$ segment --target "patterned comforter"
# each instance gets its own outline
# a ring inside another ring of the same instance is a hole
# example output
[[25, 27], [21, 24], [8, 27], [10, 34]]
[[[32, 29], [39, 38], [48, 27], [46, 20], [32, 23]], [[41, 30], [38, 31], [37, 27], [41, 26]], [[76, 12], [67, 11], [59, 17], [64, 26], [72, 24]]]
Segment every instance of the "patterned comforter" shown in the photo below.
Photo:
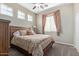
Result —
[[35, 35], [31, 35], [21, 36], [14, 36], [11, 42], [11, 44], [13, 44], [20, 47], [24, 49], [30, 53], [35, 56], [42, 56], [44, 54], [43, 51], [44, 48], [47, 47], [48, 44], [52, 41], [54, 41], [52, 37], [50, 35], [36, 34]]

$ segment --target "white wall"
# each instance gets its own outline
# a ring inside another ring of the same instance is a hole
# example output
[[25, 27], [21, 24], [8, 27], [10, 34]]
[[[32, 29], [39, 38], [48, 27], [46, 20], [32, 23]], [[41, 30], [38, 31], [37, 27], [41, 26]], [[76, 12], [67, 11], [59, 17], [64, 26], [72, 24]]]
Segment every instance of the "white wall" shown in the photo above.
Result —
[[61, 14], [61, 20], [62, 32], [60, 36], [57, 36], [55, 32], [53, 33], [48, 33], [51, 34], [55, 41], [58, 42], [69, 44], [72, 44], [73, 46], [74, 40], [74, 31], [73, 33], [74, 29], [74, 25], [73, 12], [73, 5], [71, 4], [63, 4], [63, 5], [52, 8], [48, 10], [44, 11], [38, 15], [38, 23], [37, 21], [39, 32], [42, 32], [42, 22], [41, 24], [42, 20], [42, 18], [41, 18], [43, 13], [44, 15], [45, 13], [54, 11], [59, 9]]
[[74, 10], [75, 22], [74, 20], [75, 24], [75, 31], [74, 36], [75, 34], [74, 38], [75, 40], [74, 41], [75, 47], [77, 47], [79, 51], [79, 4], [74, 4]]

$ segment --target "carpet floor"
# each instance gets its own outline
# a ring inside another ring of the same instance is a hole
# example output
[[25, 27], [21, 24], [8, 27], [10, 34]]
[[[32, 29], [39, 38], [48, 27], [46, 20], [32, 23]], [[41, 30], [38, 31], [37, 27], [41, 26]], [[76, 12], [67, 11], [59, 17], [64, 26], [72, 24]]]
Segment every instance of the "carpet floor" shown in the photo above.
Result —
[[[49, 49], [46, 56], [79, 56], [79, 52], [76, 50], [77, 49], [72, 46], [62, 44], [56, 43], [53, 44], [55, 45], [51, 46], [53, 47]], [[9, 56], [24, 56], [24, 54], [18, 51], [18, 50], [14, 48], [10, 48], [9, 52]]]

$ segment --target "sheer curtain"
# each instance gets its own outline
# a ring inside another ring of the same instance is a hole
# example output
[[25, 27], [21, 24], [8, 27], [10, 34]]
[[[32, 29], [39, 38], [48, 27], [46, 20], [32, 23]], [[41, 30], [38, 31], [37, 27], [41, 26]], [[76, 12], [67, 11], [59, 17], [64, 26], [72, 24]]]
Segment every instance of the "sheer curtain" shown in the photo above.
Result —
[[45, 27], [44, 31], [47, 32], [56, 32], [56, 27], [55, 23], [54, 16], [47, 16], [46, 19]]

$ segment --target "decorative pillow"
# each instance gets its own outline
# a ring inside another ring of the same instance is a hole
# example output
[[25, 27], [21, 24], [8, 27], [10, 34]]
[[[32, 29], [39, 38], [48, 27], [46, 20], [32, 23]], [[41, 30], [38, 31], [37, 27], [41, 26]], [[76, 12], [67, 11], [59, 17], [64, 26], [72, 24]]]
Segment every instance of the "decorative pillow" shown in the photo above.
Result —
[[21, 35], [22, 36], [28, 35], [27, 34], [27, 30], [19, 30]]
[[32, 30], [27, 30], [27, 35], [32, 35], [34, 34], [30, 31]]
[[32, 35], [36, 34], [32, 29], [28, 29], [30, 30], [27, 30], [27, 35]]
[[17, 31], [12, 34], [15, 36], [20, 36], [20, 32], [18, 31]]

